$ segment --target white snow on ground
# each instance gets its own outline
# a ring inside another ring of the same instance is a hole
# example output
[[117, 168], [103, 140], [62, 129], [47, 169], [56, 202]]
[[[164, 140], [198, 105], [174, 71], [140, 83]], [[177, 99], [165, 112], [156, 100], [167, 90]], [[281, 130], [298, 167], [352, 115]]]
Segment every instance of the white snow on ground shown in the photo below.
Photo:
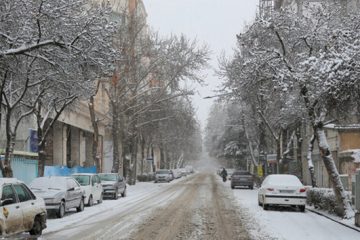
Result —
[[[236, 209], [244, 220], [249, 231], [253, 239], [258, 240], [322, 240], [353, 240], [360, 239], [360, 233], [339, 224], [324, 217], [311, 212], [307, 210], [303, 213], [290, 209], [273, 209], [266, 211], [258, 206], [257, 197], [257, 190], [239, 189], [231, 190], [229, 180], [224, 184], [218, 176], [218, 181], [226, 190], [227, 197], [231, 198], [238, 209]], [[153, 182], [145, 183], [138, 183], [134, 186], [128, 186], [128, 193], [127, 197], [116, 200], [104, 200], [103, 204], [98, 204], [91, 207], [86, 207], [83, 212], [78, 213], [74, 210], [66, 214], [63, 219], [51, 218], [47, 221], [48, 228], [43, 231], [44, 236], [38, 239], [48, 239], [47, 234], [56, 232], [56, 236], [70, 236], [85, 230], [86, 225], [92, 225], [99, 222], [104, 221], [110, 217], [121, 214], [124, 218], [119, 232], [123, 239], [127, 239], [132, 230], [136, 229], [139, 223], [147, 217], [151, 215], [153, 210], [159, 207], [164, 206], [180, 195], [182, 191], [177, 192], [152, 203], [145, 199], [151, 199], [171, 187], [174, 183], [185, 180], [187, 178], [182, 178], [169, 183], [154, 184]], [[193, 221], [195, 225], [201, 223], [202, 219], [195, 214]], [[193, 239], [197, 238], [195, 233]], [[147, 205], [143, 206], [136, 207], [139, 205]], [[351, 224], [349, 221], [345, 223]]]
[[252, 190], [246, 189], [238, 189], [231, 190], [229, 182], [221, 183], [230, 190], [228, 193], [234, 197], [236, 204], [240, 207], [240, 212], [247, 215], [247, 217], [252, 218], [247, 224], [251, 234], [254, 239], [273, 239], [296, 240], [351, 240], [360, 239], [360, 233], [354, 230], [348, 228], [326, 218], [318, 215], [307, 210], [303, 213], [292, 209], [282, 208], [275, 208], [265, 211], [259, 205], [258, 207], [257, 189]]
[[[187, 178], [185, 178], [175, 180], [170, 183], [161, 183], [155, 184], [152, 182], [140, 182], [133, 186], [128, 186], [127, 191], [127, 196], [124, 198], [120, 198], [117, 200], [104, 200], [102, 204], [97, 204], [91, 207], [85, 207], [84, 212], [77, 213], [75, 209], [71, 210], [61, 219], [56, 218], [54, 217], [47, 220], [47, 228], [43, 231], [43, 235], [65, 229], [70, 230], [67, 234], [71, 234], [71, 229], [74, 228], [72, 232], [77, 233], [80, 231], [79, 226], [73, 227], [81, 221], [85, 221], [90, 224], [94, 222], [99, 222], [117, 214], [124, 212], [138, 204], [138, 202], [152, 195], [155, 195], [162, 192], [173, 184]], [[150, 214], [153, 209], [149, 207], [148, 211], [139, 211], [125, 224], [129, 226], [122, 225], [122, 228], [128, 229], [131, 225], [135, 225], [140, 222], [139, 220]], [[173, 199], [177, 197], [181, 192], [166, 199], [161, 199], [161, 201], [157, 201], [154, 198], [154, 206], [159, 207], [168, 204]], [[39, 239], [47, 239], [45, 237]]]

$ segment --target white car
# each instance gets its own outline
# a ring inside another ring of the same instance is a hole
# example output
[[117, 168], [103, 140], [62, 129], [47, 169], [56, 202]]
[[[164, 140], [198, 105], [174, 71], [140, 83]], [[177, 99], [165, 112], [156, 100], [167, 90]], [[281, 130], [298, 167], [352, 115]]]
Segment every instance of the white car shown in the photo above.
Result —
[[92, 206], [95, 202], [100, 203], [102, 203], [103, 199], [103, 187], [102, 187], [100, 178], [97, 174], [87, 173], [78, 173], [72, 175], [78, 182], [79, 183], [81, 188], [85, 191], [85, 202], [88, 206]]
[[305, 212], [306, 196], [306, 189], [297, 177], [293, 175], [285, 174], [274, 174], [266, 177], [258, 191], [258, 202], [259, 206], [263, 206], [263, 210], [268, 210], [269, 205], [286, 206], [298, 206], [301, 212]]
[[172, 179], [172, 175], [170, 171], [171, 170], [165, 169], [159, 169], [161, 170], [157, 170], [155, 174], [155, 183], [160, 182], [170, 182]]
[[46, 218], [47, 216], [46, 207], [43, 199], [35, 196], [33, 192], [21, 181], [14, 178], [0, 178], [0, 192], [1, 196], [0, 217], [0, 235], [4, 236], [24, 232], [28, 232], [32, 235], [42, 235], [42, 230], [46, 228]]

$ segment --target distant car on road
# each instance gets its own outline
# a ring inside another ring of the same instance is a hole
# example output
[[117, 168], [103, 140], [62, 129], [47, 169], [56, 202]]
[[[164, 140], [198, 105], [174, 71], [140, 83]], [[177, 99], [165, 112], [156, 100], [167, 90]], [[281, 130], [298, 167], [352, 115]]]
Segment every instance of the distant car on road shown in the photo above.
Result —
[[103, 201], [103, 187], [102, 187], [100, 178], [97, 174], [89, 173], [77, 173], [72, 175], [78, 182], [83, 190], [85, 191], [85, 202], [88, 206], [92, 206], [95, 202], [100, 203]]
[[47, 214], [44, 200], [40, 197], [36, 197], [32, 191], [22, 182], [14, 178], [0, 178], [0, 190], [1, 194], [0, 211], [0, 235], [4, 236], [24, 232], [28, 232], [32, 235], [42, 235], [42, 230], [46, 228], [46, 218]]
[[161, 169], [157, 171], [156, 170], [155, 177], [155, 183], [160, 182], [170, 182], [172, 179], [172, 174], [170, 170], [166, 169]]
[[45, 202], [46, 208], [49, 211], [55, 211], [58, 218], [62, 218], [67, 210], [75, 207], [78, 213], [84, 210], [84, 204], [85, 192], [81, 188], [78, 182], [72, 177], [51, 176], [49, 177], [42, 177], [36, 178], [30, 183], [30, 187], [33, 192], [38, 196], [43, 198]]
[[306, 196], [306, 189], [297, 177], [293, 175], [285, 174], [274, 174], [266, 177], [263, 182], [258, 192], [258, 202], [259, 206], [263, 206], [263, 210], [268, 210], [269, 206], [273, 205], [280, 206], [298, 206], [301, 212], [305, 212]]
[[249, 172], [247, 171], [237, 170], [233, 172], [233, 173], [231, 176], [231, 188], [233, 189], [238, 186], [243, 186], [253, 189], [254, 184], [254, 180], [253, 175]]
[[116, 173], [99, 173], [99, 175], [103, 189], [103, 196], [106, 197], [110, 197], [116, 200], [118, 197], [119, 193], [121, 193], [121, 196], [124, 197], [126, 196], [126, 182], [125, 180], [120, 174]]

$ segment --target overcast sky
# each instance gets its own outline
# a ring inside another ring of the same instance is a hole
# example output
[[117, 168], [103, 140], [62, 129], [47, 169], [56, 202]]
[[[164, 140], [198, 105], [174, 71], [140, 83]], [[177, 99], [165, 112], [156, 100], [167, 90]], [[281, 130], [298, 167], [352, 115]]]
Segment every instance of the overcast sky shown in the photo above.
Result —
[[[143, 0], [148, 16], [148, 25], [162, 35], [166, 36], [172, 34], [185, 34], [188, 38], [197, 39], [199, 43], [207, 44], [212, 52], [210, 65], [215, 69], [217, 68], [217, 57], [224, 51], [227, 55], [231, 55], [233, 49], [236, 45], [236, 34], [240, 33], [246, 23], [250, 23], [254, 20], [259, 0]], [[197, 86], [198, 93], [194, 98], [194, 105], [197, 110], [197, 116], [203, 128], [205, 126], [208, 113], [213, 99], [202, 99], [207, 96], [215, 95], [214, 90], [219, 86], [220, 82], [214, 74], [212, 68], [206, 71], [207, 78], [205, 80], [208, 86], [204, 87]]]

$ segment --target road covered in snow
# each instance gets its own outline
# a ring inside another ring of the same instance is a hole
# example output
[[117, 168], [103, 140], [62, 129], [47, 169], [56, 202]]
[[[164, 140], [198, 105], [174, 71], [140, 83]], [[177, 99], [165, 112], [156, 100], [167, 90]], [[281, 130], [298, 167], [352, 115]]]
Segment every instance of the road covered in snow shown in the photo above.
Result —
[[239, 189], [231, 190], [229, 182], [223, 183], [217, 175], [212, 172], [198, 173], [174, 181], [170, 183], [138, 183], [134, 186], [129, 186], [127, 197], [116, 200], [106, 200], [101, 204], [85, 208], [84, 212], [77, 213], [75, 211], [68, 213], [61, 219], [52, 218], [48, 219], [48, 226], [40, 239], [129, 239], [133, 240], [144, 239], [207, 239], [211, 240], [224, 239], [284, 239], [288, 240], [307, 239], [319, 240], [324, 239], [360, 239], [360, 233], [313, 213], [309, 211], [303, 213], [290, 209], [273, 209], [265, 211], [257, 205], [257, 190]]

